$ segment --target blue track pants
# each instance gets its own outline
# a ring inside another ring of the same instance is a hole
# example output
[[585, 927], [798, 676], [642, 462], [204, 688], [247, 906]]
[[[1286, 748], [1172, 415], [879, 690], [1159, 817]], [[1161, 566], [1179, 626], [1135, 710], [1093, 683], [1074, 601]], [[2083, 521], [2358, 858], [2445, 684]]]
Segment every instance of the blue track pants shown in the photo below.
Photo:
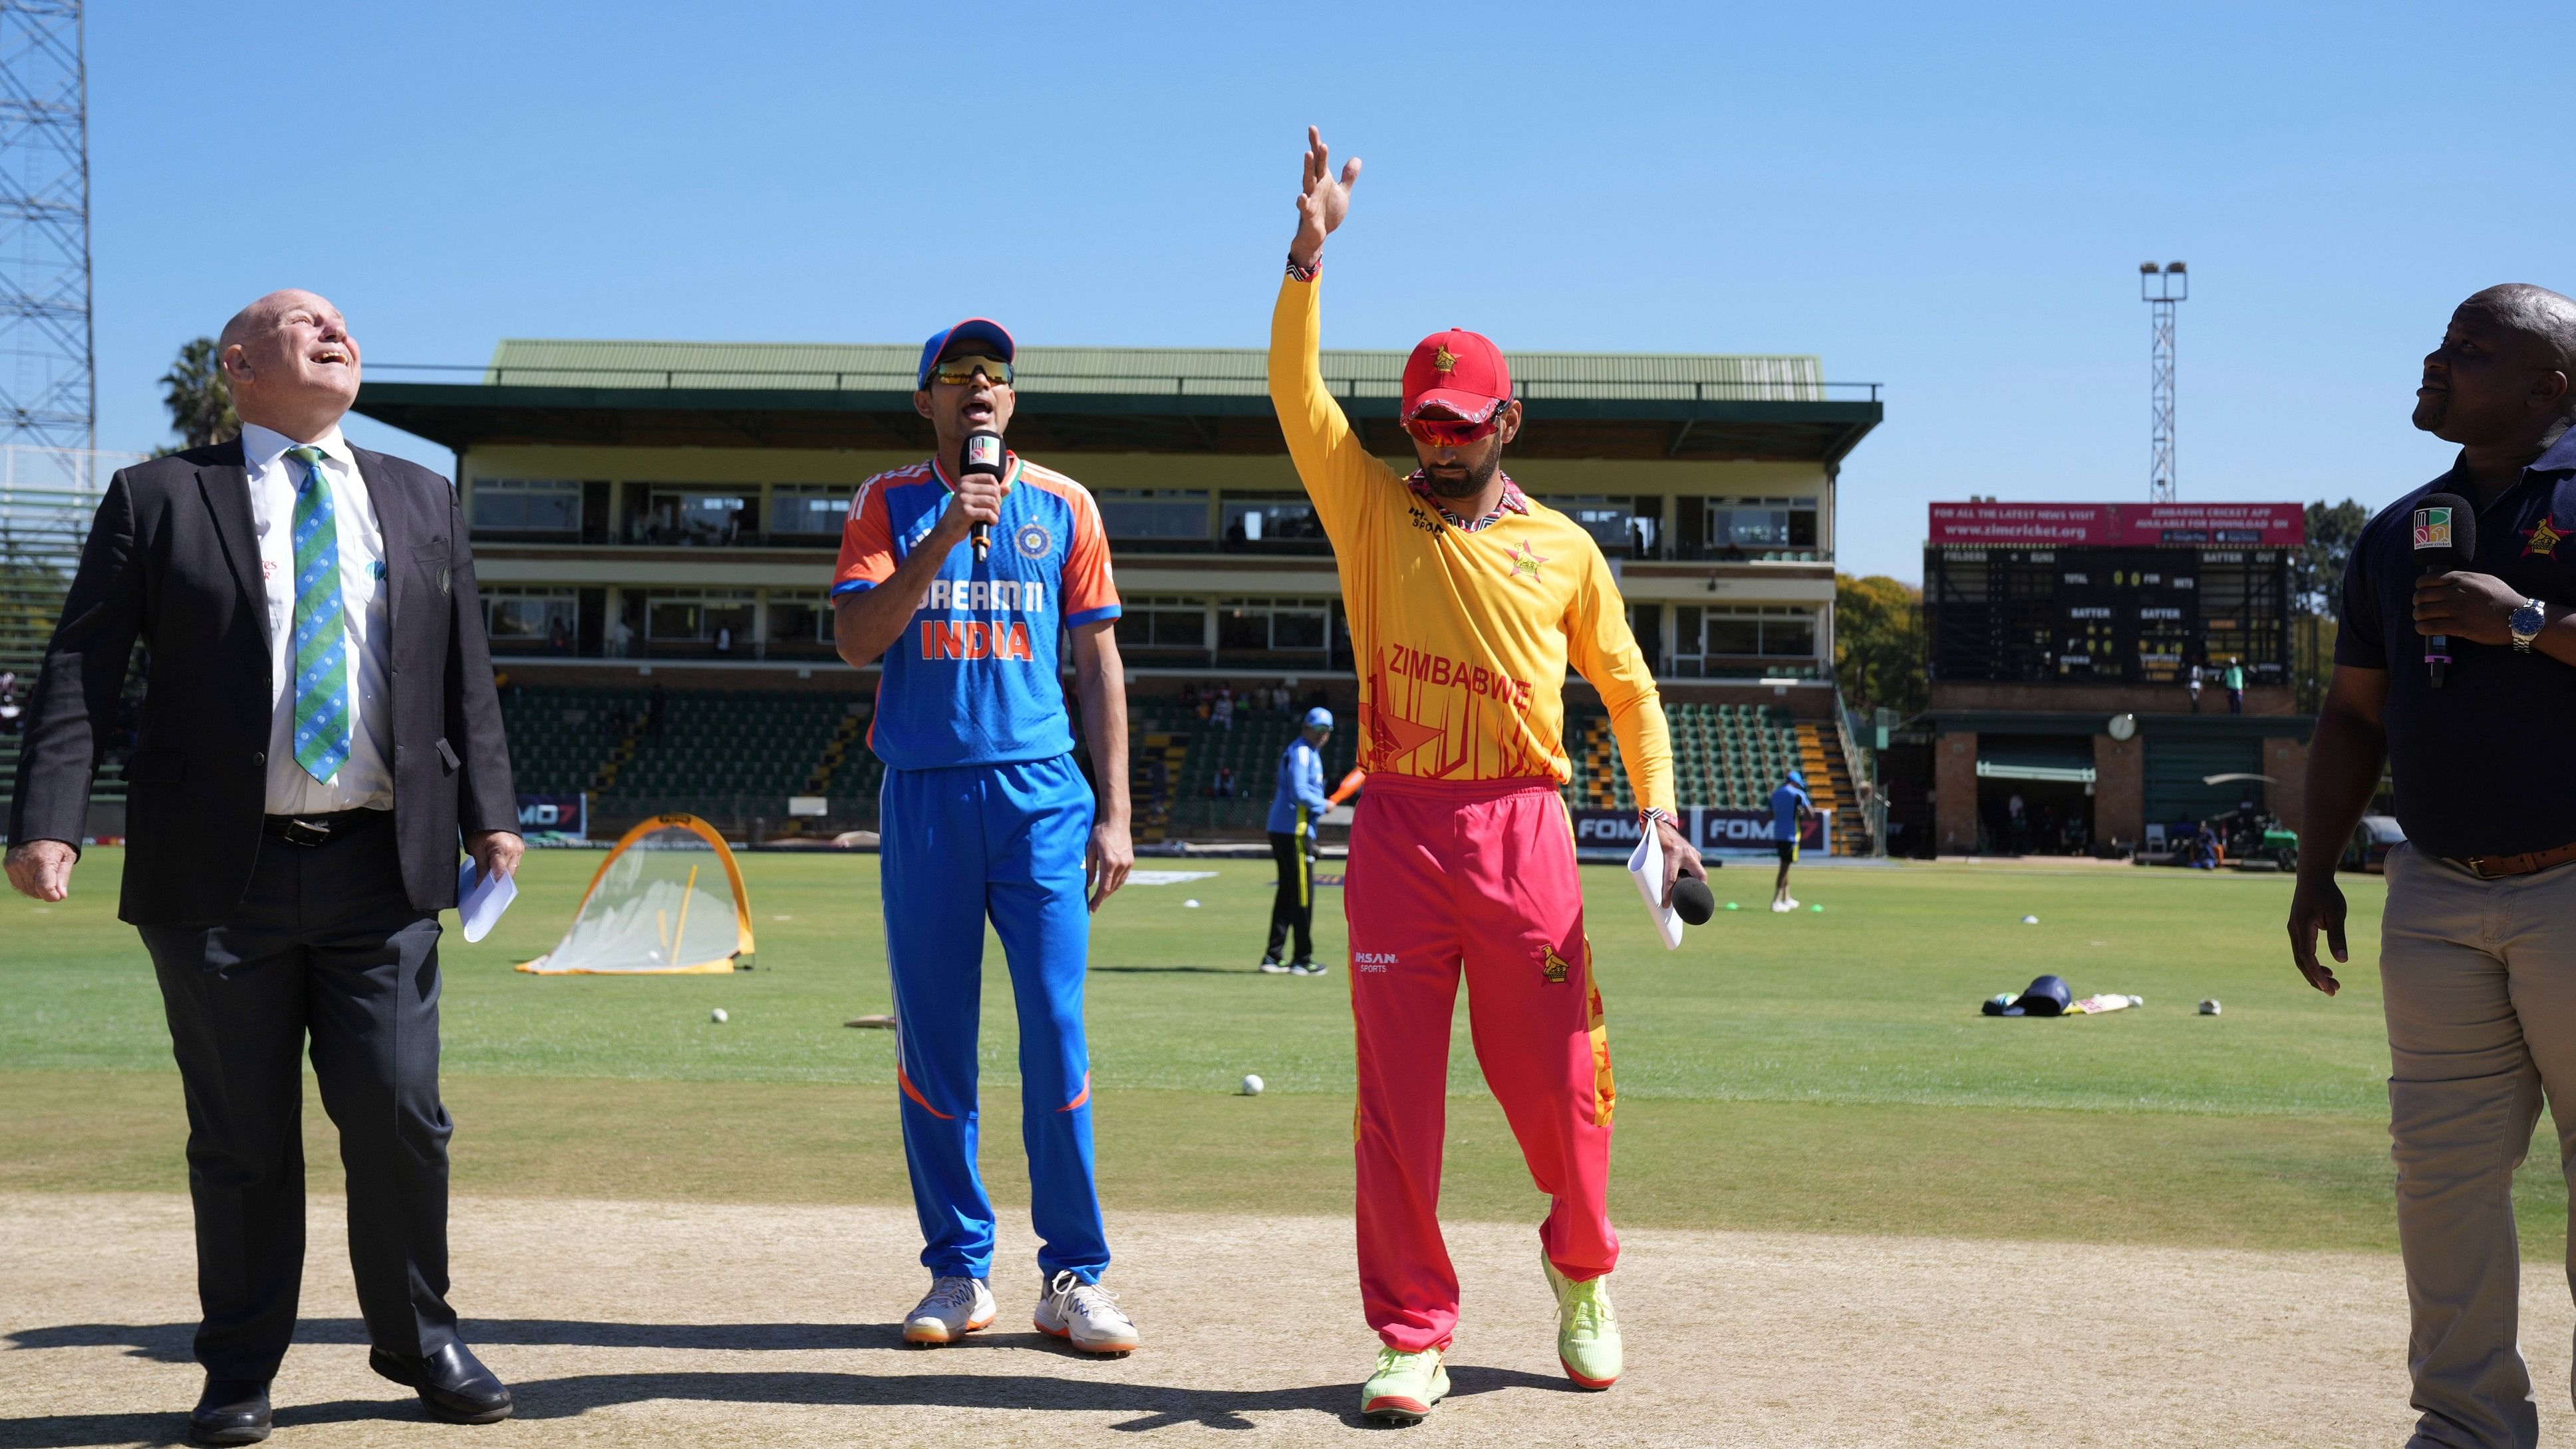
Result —
[[989, 915], [1008, 962], [1018, 1020], [1023, 1127], [1041, 1272], [1067, 1271], [1094, 1282], [1110, 1262], [1095, 1184], [1083, 1004], [1088, 944], [1085, 857], [1095, 807], [1089, 787], [1069, 754], [1050, 760], [925, 770], [887, 770], [881, 796], [882, 883], [897, 1028], [899, 1111], [914, 1198], [926, 1245], [920, 1261], [935, 1274], [989, 1277], [994, 1243], [994, 1212], [977, 1170], [978, 1037], [984, 925]]

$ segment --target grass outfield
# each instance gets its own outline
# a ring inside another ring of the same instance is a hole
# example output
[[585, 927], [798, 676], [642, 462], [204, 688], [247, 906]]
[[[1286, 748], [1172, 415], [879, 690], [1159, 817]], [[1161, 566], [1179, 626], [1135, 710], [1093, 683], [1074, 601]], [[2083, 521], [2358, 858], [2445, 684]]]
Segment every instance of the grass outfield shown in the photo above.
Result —
[[[2318, 1248], [2392, 1247], [2382, 1027], [2366, 948], [2332, 1002], [2306, 990], [2284, 958], [2285, 879], [2148, 870], [1908, 866], [1802, 872], [1799, 893], [1823, 912], [1767, 913], [1768, 867], [1719, 871], [1717, 896], [1745, 903], [1670, 955], [1657, 948], [1620, 872], [1585, 870], [1621, 1099], [1613, 1207], [1624, 1220], [1670, 1226], [1827, 1229]], [[891, 1100], [891, 1034], [841, 1024], [888, 1006], [873, 857], [743, 856], [760, 944], [757, 970], [725, 977], [534, 978], [509, 968], [552, 945], [599, 856], [586, 851], [531, 853], [519, 901], [489, 941], [446, 950], [445, 1061], [462, 1189], [732, 1201], [897, 1201], [905, 1192]], [[1089, 997], [1101, 1170], [1111, 1206], [1338, 1212], [1348, 1208], [1351, 1039], [1345, 981], [1253, 974], [1269, 897], [1268, 863], [1147, 861], [1216, 872], [1212, 878], [1128, 890], [1099, 919]], [[62, 904], [0, 903], [0, 1188], [176, 1189], [182, 1124], [157, 993], [135, 935], [112, 918], [119, 851], [98, 849]], [[1479, 1080], [1462, 1022], [1452, 1041], [1452, 1148], [1444, 1210], [1457, 1217], [1526, 1218], [1537, 1203]], [[1018, 1192], [1011, 1002], [993, 945], [985, 1004], [986, 1162], [1001, 1197]], [[2046, 970], [2078, 989], [2144, 994], [2147, 1007], [2099, 1019], [2006, 1022], [1977, 1015], [1976, 1001]], [[2524, 1173], [2521, 1209], [2536, 1250], [2554, 1256], [2566, 1213], [2557, 1174], [2544, 1163]], [[2346, 877], [2359, 921], [2376, 922], [2380, 882]], [[1337, 891], [1324, 891], [1321, 955], [1340, 953]], [[1259, 1100], [1230, 1095], [1247, 1070], [1270, 1084]], [[2224, 999], [2223, 1017], [2193, 1014], [2201, 996]]]

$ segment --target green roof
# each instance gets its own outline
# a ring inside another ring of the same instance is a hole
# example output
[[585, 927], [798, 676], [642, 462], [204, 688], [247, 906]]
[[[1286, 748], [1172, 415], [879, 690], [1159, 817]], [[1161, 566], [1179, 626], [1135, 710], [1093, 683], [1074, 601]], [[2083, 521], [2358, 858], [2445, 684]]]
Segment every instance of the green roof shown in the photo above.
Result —
[[[510, 339], [499, 342], [481, 380], [488, 386], [863, 391], [912, 391], [920, 347], [907, 344], [705, 343], [599, 340]], [[1648, 354], [1507, 352], [1517, 392], [1536, 400], [1820, 402], [1827, 397], [1820, 358], [1808, 355]], [[1258, 397], [1266, 394], [1266, 354], [1263, 350], [1025, 346], [1016, 351], [1016, 387], [1023, 395], [1094, 394]], [[1406, 352], [1326, 350], [1321, 367], [1337, 395], [1396, 398]]]

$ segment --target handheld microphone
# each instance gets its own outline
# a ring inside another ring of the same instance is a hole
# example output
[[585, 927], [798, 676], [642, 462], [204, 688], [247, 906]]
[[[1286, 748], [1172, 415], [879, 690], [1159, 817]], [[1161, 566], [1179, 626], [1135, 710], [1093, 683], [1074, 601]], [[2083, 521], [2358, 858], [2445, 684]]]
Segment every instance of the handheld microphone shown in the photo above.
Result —
[[1672, 907], [1685, 923], [1691, 925], [1705, 925], [1714, 913], [1715, 905], [1711, 889], [1702, 881], [1687, 876], [1676, 880], [1672, 895]]
[[[2474, 507], [2462, 496], [2438, 492], [2421, 499], [2412, 516], [2412, 548], [2421, 573], [2426, 576], [2457, 571], [2471, 566], [2476, 552], [2476, 520]], [[2431, 688], [2443, 688], [2447, 668], [2452, 662], [2447, 635], [2426, 635], [2425, 656]]]
[[[980, 429], [966, 434], [962, 442], [959, 477], [977, 474], [988, 475], [998, 479], [1004, 474], [1006, 454], [1001, 434], [987, 429]], [[978, 520], [972, 527], [970, 536], [976, 561], [981, 564], [987, 558], [991, 536], [990, 523]]]

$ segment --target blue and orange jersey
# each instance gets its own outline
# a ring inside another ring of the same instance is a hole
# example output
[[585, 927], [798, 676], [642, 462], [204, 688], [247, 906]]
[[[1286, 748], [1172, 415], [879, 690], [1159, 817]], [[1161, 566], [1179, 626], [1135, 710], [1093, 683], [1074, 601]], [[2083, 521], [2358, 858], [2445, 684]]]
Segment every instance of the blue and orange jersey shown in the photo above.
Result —
[[[952, 548], [906, 628], [885, 653], [870, 747], [892, 768], [925, 769], [1052, 758], [1073, 750], [1075, 742], [1060, 680], [1062, 631], [1116, 618], [1121, 612], [1102, 523], [1093, 497], [1076, 481], [1011, 454], [1006, 461], [1003, 499], [986, 560], [978, 564], [970, 542]], [[935, 527], [951, 495], [944, 468], [936, 459], [873, 476], [858, 488], [845, 528], [833, 589], [834, 598], [883, 584]]]

